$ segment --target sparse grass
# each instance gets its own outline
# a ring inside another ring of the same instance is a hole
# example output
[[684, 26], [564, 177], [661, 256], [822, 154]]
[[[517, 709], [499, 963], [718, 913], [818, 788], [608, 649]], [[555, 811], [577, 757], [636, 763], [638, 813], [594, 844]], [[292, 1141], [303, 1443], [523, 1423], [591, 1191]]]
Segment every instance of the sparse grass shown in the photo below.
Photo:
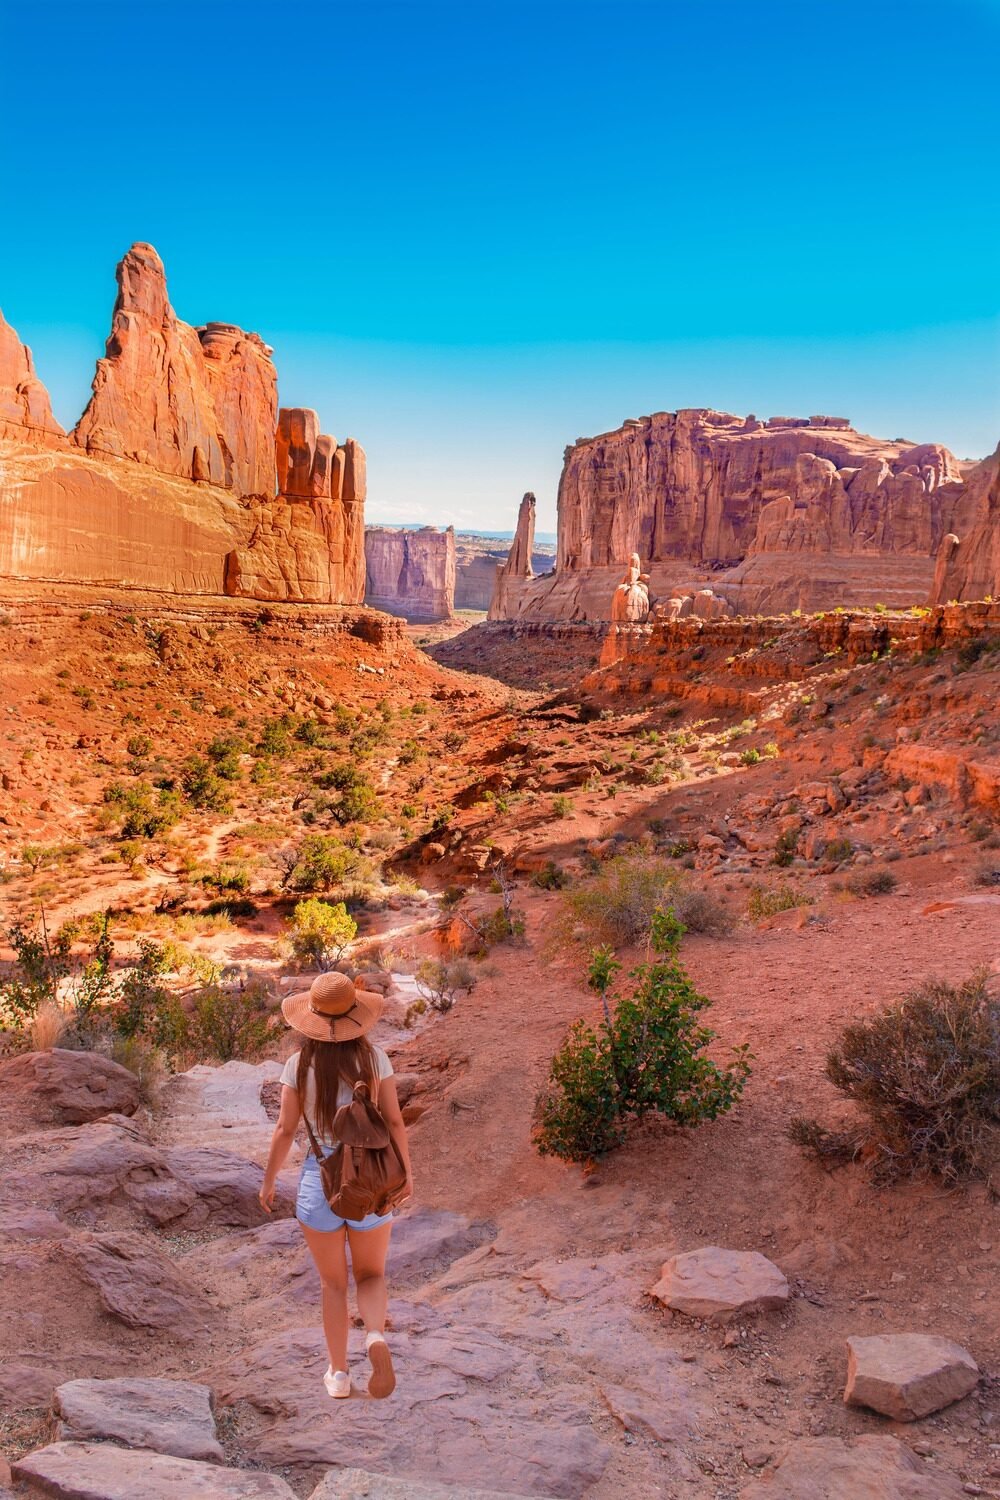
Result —
[[813, 897], [787, 883], [773, 887], [755, 886], [751, 888], [748, 898], [747, 914], [750, 921], [756, 923], [784, 911], [813, 904]]
[[893, 872], [881, 867], [869, 867], [853, 872], [845, 882], [846, 889], [853, 895], [860, 898], [867, 898], [889, 893], [896, 888], [898, 881]]
[[588, 940], [609, 943], [616, 947], [628, 945], [648, 931], [654, 914], [663, 907], [671, 906], [687, 929], [712, 935], [720, 935], [733, 929], [733, 918], [727, 908], [709, 893], [688, 883], [670, 860], [660, 855], [630, 853], [619, 855], [606, 862], [592, 879], [568, 892], [565, 899], [571, 925], [582, 928]]

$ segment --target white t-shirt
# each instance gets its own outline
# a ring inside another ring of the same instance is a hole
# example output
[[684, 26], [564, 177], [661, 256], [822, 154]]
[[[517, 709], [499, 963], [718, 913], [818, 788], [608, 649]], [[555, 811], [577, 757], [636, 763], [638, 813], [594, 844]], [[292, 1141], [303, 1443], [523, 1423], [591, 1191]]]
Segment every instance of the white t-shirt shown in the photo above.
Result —
[[[313, 1074], [311, 1068], [306, 1080], [304, 1109], [319, 1139], [324, 1139], [319, 1134], [316, 1118], [316, 1094]], [[287, 1060], [283, 1068], [280, 1078], [281, 1083], [294, 1089], [297, 1087], [297, 1073], [300, 1051], [296, 1051]], [[379, 1080], [392, 1076], [394, 1071], [391, 1061], [383, 1049], [373, 1044], [372, 1051], [374, 1055]], [[350, 1103], [352, 1096], [352, 1091], [346, 1082], [341, 1079], [338, 1090], [337, 1102], [338, 1106]]]

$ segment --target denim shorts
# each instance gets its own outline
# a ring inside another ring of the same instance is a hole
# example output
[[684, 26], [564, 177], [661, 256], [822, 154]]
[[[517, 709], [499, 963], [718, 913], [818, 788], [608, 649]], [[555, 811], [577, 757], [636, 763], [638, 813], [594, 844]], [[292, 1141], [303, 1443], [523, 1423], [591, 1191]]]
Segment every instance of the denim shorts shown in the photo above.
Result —
[[392, 1212], [382, 1215], [370, 1214], [360, 1221], [344, 1220], [332, 1211], [325, 1197], [318, 1162], [310, 1151], [304, 1162], [299, 1181], [296, 1203], [296, 1217], [300, 1223], [316, 1231], [335, 1232], [346, 1226], [354, 1230], [367, 1230], [376, 1228], [390, 1221], [393, 1217]]

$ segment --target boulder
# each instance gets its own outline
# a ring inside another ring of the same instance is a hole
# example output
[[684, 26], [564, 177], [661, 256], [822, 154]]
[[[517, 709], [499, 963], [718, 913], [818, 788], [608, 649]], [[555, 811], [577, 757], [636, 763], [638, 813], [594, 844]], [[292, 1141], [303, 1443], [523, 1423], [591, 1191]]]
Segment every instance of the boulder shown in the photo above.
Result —
[[28, 1408], [47, 1407], [51, 1404], [53, 1390], [65, 1379], [66, 1372], [45, 1364], [39, 1365], [16, 1360], [0, 1365], [0, 1413], [12, 1412]]
[[97, 1053], [55, 1048], [19, 1055], [0, 1061], [0, 1111], [11, 1124], [78, 1125], [96, 1120], [110, 1113], [132, 1116], [140, 1104], [139, 1082], [135, 1075], [110, 1059]]
[[60, 1440], [89, 1440], [111, 1441], [130, 1448], [141, 1448], [188, 1459], [223, 1462], [224, 1453], [218, 1441], [211, 1406], [211, 1391], [207, 1386], [179, 1380], [148, 1378], [116, 1379], [76, 1379], [58, 1386], [54, 1396], [54, 1409], [58, 1419], [56, 1435]]
[[14, 1479], [28, 1486], [30, 1494], [43, 1494], [58, 1500], [142, 1500], [295, 1500], [294, 1493], [283, 1479], [262, 1472], [221, 1468], [217, 1465], [141, 1450], [132, 1450], [107, 1443], [60, 1441], [31, 1453], [11, 1466]]
[[712, 1246], [674, 1256], [663, 1264], [660, 1281], [651, 1289], [651, 1295], [671, 1309], [693, 1317], [723, 1322], [741, 1314], [783, 1306], [789, 1298], [788, 1283], [779, 1268], [758, 1252], [739, 1252]]
[[214, 1312], [204, 1296], [190, 1285], [189, 1280], [175, 1269], [173, 1262], [145, 1238], [135, 1233], [83, 1233], [67, 1241], [58, 1242], [56, 1255], [96, 1291], [104, 1311], [130, 1328], [158, 1332], [180, 1339], [191, 1337], [205, 1330]]
[[966, 1350], [947, 1338], [919, 1333], [896, 1334], [852, 1337], [847, 1340], [848, 1370], [844, 1399], [848, 1405], [868, 1407], [898, 1421], [912, 1421], [926, 1416], [968, 1395], [978, 1385], [979, 1367]]
[[889, 1436], [863, 1436], [853, 1445], [838, 1437], [801, 1438], [792, 1444], [772, 1469], [747, 1483], [740, 1492], [741, 1500], [962, 1500], [965, 1492], [959, 1478], [924, 1463], [904, 1444]]
[[311, 1494], [308, 1500], [519, 1500], [510, 1491], [502, 1492], [436, 1483], [426, 1483], [408, 1478], [399, 1478], [355, 1468], [330, 1470]]

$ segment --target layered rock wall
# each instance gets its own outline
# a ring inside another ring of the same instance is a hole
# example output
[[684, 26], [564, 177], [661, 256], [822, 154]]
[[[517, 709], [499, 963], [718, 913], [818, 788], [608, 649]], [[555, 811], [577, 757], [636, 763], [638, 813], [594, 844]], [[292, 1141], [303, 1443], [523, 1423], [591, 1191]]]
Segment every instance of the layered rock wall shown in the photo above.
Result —
[[[350, 439], [341, 447], [320, 433], [314, 412], [277, 412], [277, 380], [269, 349], [257, 335], [223, 322], [196, 329], [178, 319], [170, 306], [162, 262], [152, 246], [137, 243], [117, 267], [118, 291], [105, 356], [98, 361], [91, 400], [69, 437], [53, 418], [47, 394], [34, 372], [30, 353], [0, 318], [0, 576], [309, 602], [360, 603], [364, 592], [363, 516], [366, 466], [361, 448]], [[290, 464], [288, 432], [291, 422], [299, 445]]]
[[936, 553], [962, 505], [966, 490], [961, 465], [941, 445], [878, 440], [855, 431], [844, 417], [756, 419], [696, 408], [646, 417], [567, 448], [559, 490], [559, 539], [555, 577], [543, 580], [506, 578], [498, 583], [493, 618], [607, 619], [616, 578], [627, 556], [637, 551], [650, 572], [652, 597], [701, 589], [708, 583], [739, 610], [819, 608], [840, 604], [920, 603], [931, 588]]
[[930, 600], [931, 605], [943, 605], [955, 600], [1000, 599], [1000, 445], [996, 452], [972, 470], [952, 515], [950, 532], [941, 542]]
[[450, 619], [455, 607], [456, 565], [455, 535], [452, 526], [442, 531], [431, 527], [411, 531], [369, 526], [365, 535], [366, 576], [365, 601], [371, 606], [415, 622], [428, 622]]

